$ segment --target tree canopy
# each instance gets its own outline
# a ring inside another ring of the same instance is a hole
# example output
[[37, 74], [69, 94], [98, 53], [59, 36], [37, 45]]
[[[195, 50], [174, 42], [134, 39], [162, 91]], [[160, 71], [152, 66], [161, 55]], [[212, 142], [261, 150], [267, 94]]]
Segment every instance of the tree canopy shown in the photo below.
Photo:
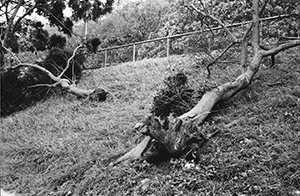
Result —
[[[73, 32], [73, 28], [74, 22], [78, 22], [80, 20], [95, 20], [108, 13], [112, 10], [114, 0], [106, 0], [105, 2], [98, 0], [90, 0], [86, 1], [80, 0], [72, 0], [68, 1], [58, 0], [18, 0], [16, 1], [5, 0], [1, 1], [0, 10], [1, 21], [0, 26], [1, 40], [3, 40], [3, 46], [11, 48], [13, 52], [19, 52], [19, 45], [18, 41], [22, 38], [29, 42], [33, 42], [33, 45], [37, 50], [46, 48], [46, 42], [49, 38], [43, 27], [41, 23], [30, 17], [34, 12], [40, 16], [43, 16], [51, 26], [57, 27], [59, 31], [71, 37]], [[64, 11], [68, 6], [71, 10], [72, 14], [68, 17], [64, 15]], [[34, 45], [34, 41], [38, 41], [44, 47]], [[33, 29], [35, 29], [35, 34], [30, 35]]]

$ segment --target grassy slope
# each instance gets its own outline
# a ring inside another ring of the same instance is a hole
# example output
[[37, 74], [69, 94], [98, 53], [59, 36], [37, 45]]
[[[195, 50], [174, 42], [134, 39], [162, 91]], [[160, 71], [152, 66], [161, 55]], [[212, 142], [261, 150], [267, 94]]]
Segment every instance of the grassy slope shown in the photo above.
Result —
[[[166, 59], [154, 59], [91, 71], [86, 74], [81, 83], [82, 87], [94, 87], [99, 85], [112, 93], [110, 99], [103, 103], [87, 103], [79, 101], [70, 96], [52, 98], [33, 107], [9, 117], [1, 119], [0, 172], [0, 185], [5, 189], [12, 189], [28, 195], [190, 195], [251, 195], [292, 195], [299, 191], [300, 183], [300, 58], [298, 50], [291, 50], [277, 57], [277, 64], [275, 68], [262, 70], [255, 78], [251, 86], [226, 103], [215, 108], [214, 112], [204, 126], [204, 132], [219, 128], [222, 132], [214, 138], [204, 147], [200, 163], [187, 168], [185, 160], [174, 160], [169, 164], [155, 166], [139, 161], [134, 162], [129, 165], [121, 165], [111, 168], [106, 165], [115, 157], [127, 151], [143, 138], [137, 133], [133, 132], [132, 128], [149, 110], [153, 94], [161, 85], [168, 62]], [[211, 85], [223, 83], [236, 76], [238, 67], [220, 65], [212, 70], [212, 78], [209, 82], [204, 77], [201, 69], [191, 60], [185, 57], [172, 57], [170, 64], [176, 68], [183, 69], [189, 76], [191, 84], [198, 88], [205, 82]], [[150, 179], [149, 186], [141, 186], [141, 180]], [[235, 122], [230, 128], [225, 128], [224, 124]]]

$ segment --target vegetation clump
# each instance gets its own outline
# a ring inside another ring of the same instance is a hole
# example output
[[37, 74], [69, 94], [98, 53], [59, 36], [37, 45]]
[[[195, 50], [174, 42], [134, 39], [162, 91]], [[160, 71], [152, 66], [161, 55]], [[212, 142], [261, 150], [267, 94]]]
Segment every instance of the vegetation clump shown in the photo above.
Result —
[[154, 98], [153, 101], [153, 105], [151, 111], [154, 115], [159, 117], [162, 119], [166, 118], [171, 113], [173, 113], [177, 115], [180, 115], [188, 111], [194, 104], [193, 94], [195, 93], [194, 89], [190, 88], [188, 84], [188, 79], [186, 75], [182, 72], [179, 72], [174, 75], [172, 75], [168, 77], [164, 80], [164, 83], [165, 87], [160, 90]]

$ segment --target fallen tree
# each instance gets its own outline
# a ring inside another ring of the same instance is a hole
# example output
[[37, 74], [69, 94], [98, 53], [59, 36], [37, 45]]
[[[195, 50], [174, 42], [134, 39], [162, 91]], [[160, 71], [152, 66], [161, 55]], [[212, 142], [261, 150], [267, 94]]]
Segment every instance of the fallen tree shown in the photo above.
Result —
[[49, 51], [47, 57], [42, 61], [34, 63], [27, 63], [21, 62], [17, 56], [7, 48], [3, 47], [18, 63], [14, 66], [5, 68], [8, 70], [1, 72], [1, 116], [5, 116], [28, 107], [39, 101], [44, 99], [53, 93], [57, 94], [57, 92], [68, 92], [80, 98], [87, 98], [93, 101], [105, 101], [108, 92], [98, 87], [91, 89], [82, 89], [77, 86], [78, 81], [81, 77], [82, 65], [86, 59], [80, 54], [75, 54], [83, 45], [79, 45], [72, 53], [65, 50], [56, 48]]
[[75, 95], [80, 98], [82, 98], [93, 97], [99, 100], [105, 100], [106, 98], [106, 91], [102, 89], [97, 88], [93, 89], [82, 89], [77, 87], [76, 84], [76, 80], [74, 71], [74, 67], [71, 68], [72, 72], [72, 77], [73, 78], [69, 79], [63, 77], [65, 73], [70, 67], [72, 59], [74, 58], [77, 50], [82, 47], [82, 45], [78, 45], [73, 52], [72, 56], [68, 59], [67, 60], [67, 64], [66, 66], [61, 73], [57, 76], [56, 76], [51, 72], [45, 68], [37, 64], [27, 63], [23, 63], [21, 62], [12, 68], [13, 69], [23, 66], [31, 67], [39, 70], [47, 74], [50, 79], [55, 83], [51, 84], [40, 84], [42, 85], [50, 87], [54, 87], [59, 86], [66, 90], [68, 92]]
[[[200, 131], [201, 125], [209, 114], [210, 114], [213, 107], [218, 103], [229, 99], [250, 85], [253, 78], [259, 69], [263, 58], [270, 56], [273, 57], [280, 52], [296, 46], [300, 46], [300, 37], [286, 38], [286, 43], [282, 43], [275, 47], [268, 49], [260, 45], [260, 27], [259, 16], [269, 1], [266, 0], [260, 11], [259, 8], [259, 0], [253, 0], [252, 7], [252, 18], [253, 22], [244, 34], [241, 40], [237, 39], [226, 27], [222, 21], [197, 8], [193, 4], [191, 7], [199, 13], [218, 22], [224, 29], [232, 39], [232, 43], [220, 54], [222, 55], [232, 46], [237, 43], [241, 44], [242, 48], [241, 53], [241, 64], [243, 73], [230, 82], [223, 84], [204, 94], [200, 101], [189, 111], [179, 116], [174, 118], [171, 116], [162, 123], [159, 118], [151, 114], [146, 116], [144, 120], [136, 125], [135, 129], [140, 130], [140, 132], [146, 136], [141, 143], [140, 143], [130, 151], [109, 165], [115, 165], [124, 161], [130, 161], [142, 157], [145, 152], [149, 150], [149, 145], [154, 139], [159, 147], [159, 151], [163, 151], [166, 157], [179, 157], [194, 150], [198, 150], [214, 133], [209, 136], [202, 135]], [[247, 62], [249, 54], [247, 49], [248, 43], [247, 38], [252, 30], [252, 36], [251, 45], [253, 52], [252, 58], [249, 64]], [[160, 152], [154, 152], [155, 155]]]
[[[19, 0], [15, 1], [1, 1], [0, 10], [0, 15], [4, 16], [0, 26], [0, 48], [1, 94], [1, 116], [5, 116], [17, 111], [21, 110], [47, 97], [49, 91], [56, 87], [60, 87], [64, 92], [68, 92], [82, 98], [87, 98], [98, 101], [105, 101], [107, 92], [99, 87], [92, 89], [82, 89], [77, 86], [77, 82], [83, 66], [83, 62], [77, 53], [79, 49], [85, 46], [87, 50], [85, 52], [89, 53], [96, 50], [100, 43], [99, 39], [95, 38], [91, 41], [88, 40], [88, 33], [87, 22], [90, 20], [95, 20], [112, 11], [114, 0], [108, 0], [104, 2], [96, 1], [74, 1], [70, 2], [45, 0], [32, 2], [29, 0]], [[60, 39], [56, 36], [54, 40], [49, 39], [47, 30], [43, 29], [44, 25], [40, 22], [30, 17], [33, 13], [43, 17], [50, 25], [58, 28], [57, 30], [62, 32], [70, 37], [74, 35], [81, 39], [81, 44], [72, 52], [53, 47], [55, 45], [63, 49], [65, 40], [60, 35]], [[46, 58], [41, 62], [21, 62], [16, 54], [22, 51], [43, 51], [47, 49], [51, 49]], [[73, 23], [81, 20], [84, 22], [84, 35], [80, 35], [73, 32]], [[66, 8], [70, 8], [71, 12], [71, 16], [67, 17], [63, 12]]]

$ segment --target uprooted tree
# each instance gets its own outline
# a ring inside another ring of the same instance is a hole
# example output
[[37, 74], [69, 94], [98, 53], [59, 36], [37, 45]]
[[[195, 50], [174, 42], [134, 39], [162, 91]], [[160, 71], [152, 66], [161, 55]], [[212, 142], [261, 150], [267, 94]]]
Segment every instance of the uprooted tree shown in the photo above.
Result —
[[[247, 1], [247, 3], [240, 1], [230, 2], [242, 5], [232, 6], [243, 12], [248, 9], [252, 15], [252, 22], [247, 29], [239, 39], [227, 28], [225, 23], [226, 19], [221, 20], [209, 12], [207, 8], [215, 8], [214, 3], [220, 3], [219, 1], [212, 3], [209, 0], [204, 2], [200, 1], [194, 2], [186, 7], [198, 13], [200, 17], [208, 22], [212, 22], [223, 27], [223, 30], [228, 34], [232, 41], [224, 50], [213, 62], [217, 61], [233, 45], [240, 44], [241, 48], [241, 69], [243, 73], [230, 82], [223, 84], [204, 94], [199, 102], [189, 111], [177, 117], [170, 116], [162, 121], [158, 117], [153, 114], [149, 114], [140, 122], [134, 127], [139, 131], [146, 136], [141, 143], [140, 143], [130, 151], [110, 164], [114, 165], [124, 161], [128, 161], [143, 157], [146, 151], [153, 149], [159, 150], [155, 154], [163, 153], [165, 158], [175, 157], [179, 157], [193, 150], [197, 150], [208, 140], [211, 135], [205, 136], [199, 132], [202, 124], [206, 118], [211, 112], [212, 108], [218, 103], [229, 99], [250, 85], [253, 78], [259, 69], [263, 58], [270, 56], [273, 57], [280, 52], [293, 47], [300, 46], [300, 37], [293, 34], [280, 35], [277, 40], [279, 40], [275, 46], [269, 48], [262, 44], [261, 37], [262, 32], [260, 22], [260, 16], [265, 12], [275, 14], [269, 9], [273, 6], [282, 6], [282, 10], [288, 11], [289, 15], [284, 15], [283, 18], [290, 18], [291, 25], [295, 20], [299, 22], [299, 10], [300, 6], [298, 1], [295, 1], [293, 5], [290, 1], [272, 1], [266, 0], [262, 2], [258, 0], [254, 0], [251, 2]], [[239, 17], [239, 13], [236, 13], [234, 20], [245, 17], [250, 17], [248, 12], [242, 14], [247, 16]], [[150, 145], [156, 144], [156, 148], [149, 148]], [[251, 56], [248, 47], [251, 47], [252, 51]], [[295, 26], [296, 30], [299, 32], [299, 26]], [[207, 66], [207, 70], [213, 63]], [[225, 13], [226, 18], [229, 14]], [[225, 4], [220, 7], [224, 7]]]
[[[3, 0], [0, 6], [0, 15], [4, 18], [4, 22], [0, 24], [0, 57], [1, 79], [1, 102], [2, 106], [1, 111], [1, 115], [7, 115], [20, 109], [18, 102], [22, 99], [28, 102], [29, 97], [36, 101], [42, 98], [43, 100], [44, 93], [55, 87], [59, 87], [63, 90], [82, 98], [89, 98], [93, 100], [102, 101], [106, 99], [107, 92], [99, 87], [87, 90], [76, 87], [85, 58], [83, 55], [84, 47], [90, 53], [90, 40], [86, 39], [88, 31], [87, 26], [87, 20], [95, 20], [108, 13], [111, 12], [114, 0], [100, 1], [67, 1], [69, 2], [43, 0], [35, 1], [23, 0], [13, 1]], [[58, 30], [70, 36], [75, 35], [81, 39], [81, 44], [72, 51], [63, 50], [66, 41], [62, 37], [52, 36], [52, 42], [48, 48], [53, 48], [48, 54], [45, 60], [38, 62], [21, 62], [17, 54], [22, 40], [28, 43], [38, 43], [42, 49], [47, 49], [46, 45], [49, 44], [43, 35], [48, 35], [47, 31], [43, 29], [43, 25], [39, 22], [31, 18], [25, 18], [35, 12], [39, 15], [46, 18], [51, 26], [56, 26]], [[73, 23], [83, 19], [84, 24], [84, 35], [77, 35], [72, 32]], [[67, 5], [72, 12], [72, 17], [66, 17], [63, 12]], [[38, 33], [32, 33], [32, 27], [38, 26]], [[94, 44], [92, 49], [96, 51], [98, 44]], [[14, 63], [9, 62], [8, 57], [14, 60]], [[15, 104], [19, 109], [14, 110]], [[8, 111], [4, 111], [4, 104]], [[37, 35], [32, 39], [32, 34]], [[24, 97], [23, 94], [30, 95]]]

